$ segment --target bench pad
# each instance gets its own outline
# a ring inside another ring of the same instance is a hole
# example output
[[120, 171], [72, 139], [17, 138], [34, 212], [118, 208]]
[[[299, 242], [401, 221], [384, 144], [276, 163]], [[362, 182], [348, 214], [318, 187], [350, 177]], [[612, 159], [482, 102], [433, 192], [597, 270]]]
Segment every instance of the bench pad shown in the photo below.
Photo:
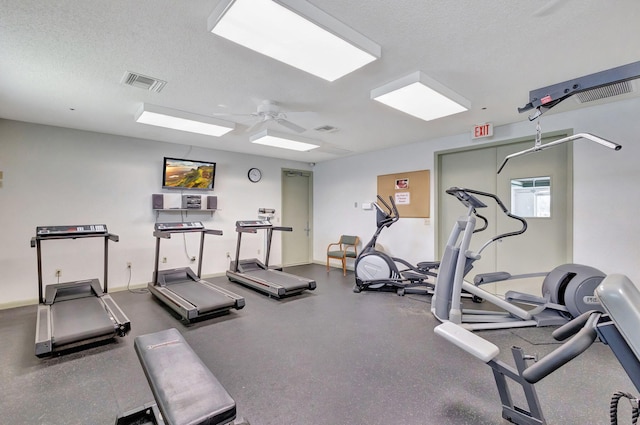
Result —
[[499, 353], [499, 348], [492, 343], [482, 338], [468, 330], [458, 325], [451, 322], [444, 322], [434, 328], [434, 332], [438, 335], [446, 339], [455, 345], [459, 347], [486, 363], [494, 359]]
[[187, 343], [177, 329], [170, 329], [140, 336], [135, 338], [134, 346], [156, 401], [167, 425], [206, 425], [225, 424], [236, 418], [236, 405], [233, 399]]

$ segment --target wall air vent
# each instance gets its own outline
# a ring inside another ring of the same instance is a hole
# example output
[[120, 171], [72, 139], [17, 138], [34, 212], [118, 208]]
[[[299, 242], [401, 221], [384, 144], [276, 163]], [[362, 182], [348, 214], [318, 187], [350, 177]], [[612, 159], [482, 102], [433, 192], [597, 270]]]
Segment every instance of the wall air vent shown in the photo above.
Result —
[[127, 71], [123, 77], [121, 82], [124, 84], [155, 92], [159, 92], [163, 89], [167, 82], [162, 80], [132, 72]]
[[634, 82], [633, 80], [629, 80], [601, 87], [583, 92], [577, 93], [575, 97], [579, 103], [584, 103], [633, 92], [635, 91]]

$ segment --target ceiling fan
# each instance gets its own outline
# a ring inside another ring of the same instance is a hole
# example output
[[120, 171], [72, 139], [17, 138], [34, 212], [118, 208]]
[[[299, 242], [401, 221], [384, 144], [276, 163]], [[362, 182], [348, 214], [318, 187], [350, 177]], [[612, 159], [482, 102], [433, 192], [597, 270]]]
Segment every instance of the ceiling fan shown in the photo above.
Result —
[[267, 126], [271, 123], [275, 123], [298, 133], [306, 132], [305, 128], [298, 125], [287, 119], [287, 114], [283, 111], [274, 100], [263, 100], [257, 107], [256, 111], [250, 114], [213, 114], [217, 116], [252, 116], [254, 121], [245, 132], [252, 132]]

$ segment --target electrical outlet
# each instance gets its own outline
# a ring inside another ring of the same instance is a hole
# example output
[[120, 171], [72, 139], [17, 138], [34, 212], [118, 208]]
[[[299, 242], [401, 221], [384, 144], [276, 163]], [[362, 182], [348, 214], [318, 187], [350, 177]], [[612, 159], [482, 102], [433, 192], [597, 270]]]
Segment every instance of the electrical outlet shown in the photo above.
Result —
[[228, 259], [232, 258], [230, 256], [230, 253], [228, 252], [226, 252], [226, 258]]
[[259, 254], [260, 256], [261, 251], [259, 248], [257, 251], [258, 256]]
[[167, 263], [167, 257], [162, 257], [162, 263]]
[[196, 257], [194, 256], [193, 255], [190, 259], [191, 262], [195, 262], [196, 261]]
[[55, 272], [55, 276], [57, 277], [61, 277], [62, 273], [62, 270], [60, 269], [56, 269]]
[[131, 262], [127, 262], [126, 265], [129, 270], [132, 266], [132, 263]]

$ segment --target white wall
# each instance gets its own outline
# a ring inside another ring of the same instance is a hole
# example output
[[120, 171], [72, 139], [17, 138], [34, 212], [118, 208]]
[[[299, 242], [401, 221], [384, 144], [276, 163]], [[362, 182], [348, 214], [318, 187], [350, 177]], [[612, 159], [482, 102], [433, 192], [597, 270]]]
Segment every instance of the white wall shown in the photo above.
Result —
[[[130, 278], [125, 263], [132, 262], [131, 285], [140, 285], [150, 281], [153, 268], [155, 240], [152, 234], [156, 215], [152, 210], [151, 197], [153, 193], [177, 193], [161, 189], [163, 156], [215, 161], [217, 165], [214, 191], [204, 193], [218, 196], [218, 212], [190, 215], [185, 219], [204, 222], [206, 227], [223, 230], [224, 236], [206, 236], [202, 275], [222, 274], [228, 268], [227, 251], [234, 255], [236, 241], [235, 220], [256, 218], [259, 207], [276, 208], [276, 220], [280, 219], [281, 197], [281, 168], [309, 169], [308, 164], [186, 146], [5, 120], [0, 120], [0, 169], [4, 175], [0, 196], [0, 221], [2, 225], [0, 251], [0, 307], [36, 302], [37, 296], [36, 249], [30, 248], [29, 241], [35, 234], [36, 226], [104, 223], [112, 233], [120, 235], [120, 242], [109, 244], [109, 287], [116, 290], [125, 288]], [[102, 238], [42, 242], [44, 283], [56, 283], [55, 270], [62, 269], [61, 282], [90, 278], [102, 278]], [[176, 235], [170, 240], [162, 240], [161, 255], [169, 261], [160, 268], [190, 266], [181, 235]], [[263, 235], [243, 237], [242, 257], [256, 257], [259, 249], [263, 255]], [[199, 254], [199, 236], [187, 235], [187, 252], [194, 257]], [[248, 181], [247, 172], [252, 166], [263, 170], [263, 180], [255, 184]], [[280, 263], [280, 238], [274, 234], [272, 264]], [[181, 221], [180, 213], [162, 213], [157, 221]]]
[[[143, 284], [151, 279], [155, 241], [152, 235], [155, 214], [151, 208], [151, 194], [160, 193], [162, 157], [166, 156], [210, 160], [218, 164], [215, 190], [211, 194], [218, 196], [220, 210], [212, 216], [188, 216], [226, 233], [221, 237], [209, 236], [205, 245], [204, 275], [223, 274], [227, 267], [226, 252], [235, 252], [235, 220], [256, 217], [258, 207], [281, 208], [280, 168], [309, 169], [308, 164], [185, 146], [4, 120], [0, 120], [0, 170], [4, 173], [3, 186], [0, 190], [0, 218], [3, 225], [0, 248], [0, 307], [35, 302], [37, 295], [36, 254], [28, 243], [38, 225], [106, 223], [113, 233], [120, 235], [120, 242], [110, 244], [109, 284], [112, 289], [124, 289], [128, 281], [127, 261], [133, 262], [131, 285]], [[640, 97], [565, 113], [542, 116], [544, 132], [571, 129], [576, 132], [591, 132], [622, 144], [621, 152], [614, 152], [583, 140], [574, 143], [574, 261], [594, 266], [608, 273], [623, 273], [640, 282], [640, 273], [637, 269], [640, 201], [634, 186], [640, 181], [640, 146], [638, 142]], [[320, 163], [314, 167], [314, 260], [323, 264], [327, 245], [341, 234], [358, 234], [365, 244], [375, 231], [375, 213], [361, 209], [361, 203], [375, 201], [377, 175], [427, 169], [432, 170], [431, 219], [403, 219], [384, 231], [379, 241], [390, 253], [413, 262], [435, 259], [435, 239], [434, 152], [472, 145], [469, 134], [463, 134]], [[70, 241], [47, 241], [43, 243], [45, 283], [55, 283], [54, 269], [63, 269], [62, 281], [102, 276], [101, 261], [102, 248], [98, 239]], [[524, 118], [521, 123], [497, 127], [489, 143], [533, 135], [536, 126]], [[180, 236], [162, 242], [162, 254], [169, 262], [161, 267], [177, 267], [189, 265]], [[257, 256], [257, 250], [263, 248], [262, 236], [243, 239], [243, 257]], [[250, 167], [262, 168], [264, 177], [259, 184], [251, 184], [245, 175]], [[198, 255], [198, 238], [188, 238], [187, 249], [190, 255]], [[280, 239], [275, 236], [272, 263], [280, 263]], [[163, 214], [158, 221], [178, 221], [180, 216]]]
[[[615, 152], [583, 139], [574, 143], [574, 261], [594, 266], [606, 273], [624, 273], [640, 283], [640, 270], [636, 267], [639, 251], [638, 237], [640, 233], [640, 198], [635, 187], [640, 181], [640, 121], [638, 117], [640, 97], [564, 113], [543, 115], [541, 122], [543, 133], [571, 129], [575, 132], [590, 132], [623, 145], [622, 151]], [[325, 258], [326, 246], [341, 234], [358, 234], [366, 244], [375, 230], [375, 211], [362, 211], [360, 203], [375, 201], [377, 175], [427, 169], [431, 170], [431, 218], [426, 223], [424, 219], [403, 218], [382, 233], [379, 241], [391, 254], [413, 262], [435, 259], [435, 177], [434, 154], [439, 151], [467, 147], [473, 145], [469, 133], [426, 141], [401, 147], [319, 163], [314, 170], [314, 223], [315, 227], [314, 260], [322, 263]], [[535, 135], [535, 123], [530, 123], [523, 115], [523, 121], [516, 124], [497, 127], [488, 143]], [[509, 167], [517, 166], [515, 160], [509, 163]]]

